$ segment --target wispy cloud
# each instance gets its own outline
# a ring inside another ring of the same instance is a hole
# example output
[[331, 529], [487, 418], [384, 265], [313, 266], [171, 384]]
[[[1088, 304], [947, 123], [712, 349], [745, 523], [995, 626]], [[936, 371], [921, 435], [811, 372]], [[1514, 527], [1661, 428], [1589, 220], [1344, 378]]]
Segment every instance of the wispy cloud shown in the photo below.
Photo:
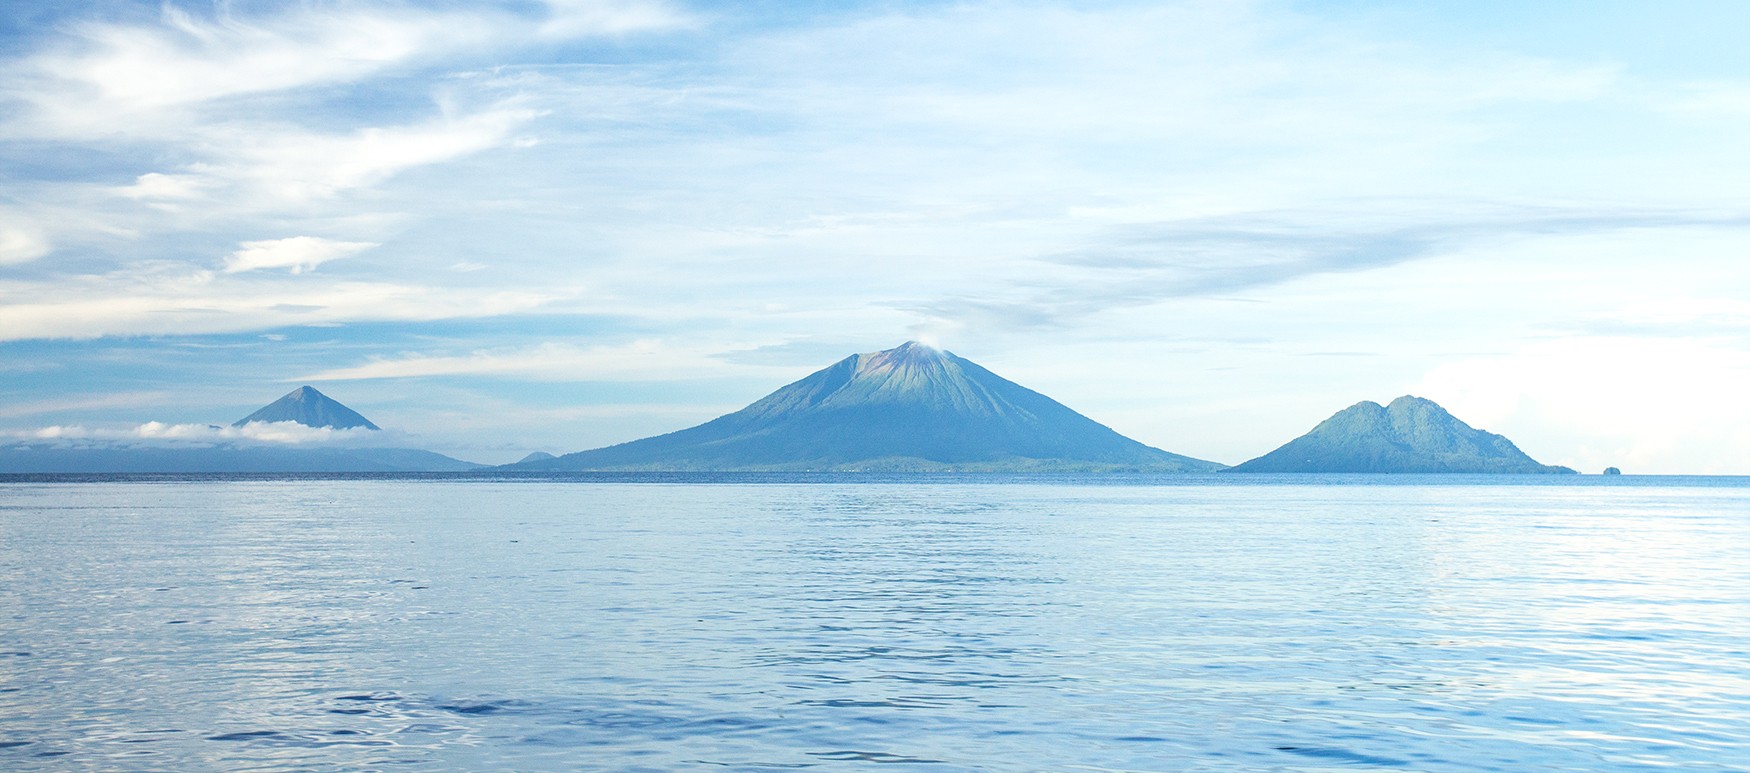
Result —
[[51, 248], [46, 236], [34, 226], [0, 210], [0, 265], [18, 264], [35, 260], [49, 253]]
[[374, 320], [414, 321], [492, 316], [533, 310], [566, 295], [567, 290], [498, 290], [381, 282], [349, 281], [248, 272], [231, 274], [189, 269], [177, 264], [144, 265], [106, 274], [61, 278], [52, 283], [0, 280], [0, 296], [19, 299], [0, 306], [0, 340], [237, 332], [295, 325], [315, 325]]
[[540, 23], [538, 34], [544, 38], [559, 40], [602, 35], [618, 36], [651, 31], [693, 27], [701, 23], [698, 18], [675, 4], [653, 0], [545, 0], [548, 16]]
[[353, 80], [413, 57], [484, 43], [485, 30], [471, 19], [366, 10], [319, 10], [311, 5], [272, 19], [251, 20], [224, 13], [213, 19], [200, 19], [168, 3], [159, 26], [91, 24], [76, 29], [81, 44], [30, 59], [27, 66], [43, 81], [74, 85], [71, 94], [36, 93], [29, 95], [51, 124], [63, 129], [96, 129], [93, 119], [203, 102], [226, 97]]
[[691, 24], [693, 19], [669, 4], [654, 2], [566, 2], [550, 3], [547, 14], [519, 15], [496, 7], [460, 11], [401, 4], [350, 4], [304, 3], [268, 15], [243, 15], [222, 3], [214, 15], [201, 17], [168, 2], [157, 25], [90, 23], [72, 26], [72, 37], [51, 49], [26, 56], [15, 68], [23, 77], [10, 83], [9, 96], [32, 107], [29, 117], [11, 128], [55, 137], [160, 134], [186, 124], [191, 115], [179, 110], [243, 96], [354, 82], [397, 66], [438, 62], [444, 58], [511, 45], [531, 36], [564, 39], [677, 28]]
[[405, 170], [449, 161], [511, 142], [514, 130], [536, 116], [536, 111], [500, 105], [474, 113], [445, 117], [417, 124], [365, 128], [343, 134], [316, 133], [282, 127], [220, 128], [209, 136], [210, 158], [173, 173], [167, 181], [156, 181], [176, 199], [204, 193], [210, 198], [242, 195], [244, 204], [255, 203], [258, 209], [269, 209], [332, 196], [345, 191], [373, 186]]
[[15, 417], [74, 411], [86, 411], [96, 409], [123, 408], [169, 403], [178, 398], [175, 392], [160, 390], [156, 391], [136, 391], [63, 397], [23, 402], [12, 402], [0, 407], [0, 417]]
[[706, 347], [677, 345], [651, 339], [626, 344], [583, 347], [554, 341], [530, 347], [473, 351], [458, 355], [434, 355], [417, 353], [374, 359], [364, 364], [321, 371], [293, 380], [330, 381], [450, 376], [487, 376], [566, 381], [626, 381], [670, 379], [701, 375], [721, 376], [737, 371], [714, 358], [714, 351]]
[[1410, 261], [1528, 237], [1631, 230], [1712, 227], [1750, 230], [1750, 216], [1744, 213], [1533, 207], [1516, 210], [1454, 206], [1437, 218], [1400, 206], [1359, 204], [1350, 211], [1263, 213], [1155, 224], [1134, 224], [1111, 229], [1107, 236], [1074, 252], [1042, 256], [1040, 261], [1069, 271], [1039, 273], [976, 297], [949, 295], [908, 305], [932, 324], [945, 324], [961, 331], [976, 325], [1007, 329], [1066, 325], [1105, 311], [1156, 304], [1187, 297], [1212, 297], [1258, 290], [1309, 276], [1379, 269]]
[[133, 184], [117, 189], [116, 193], [126, 198], [158, 202], [196, 198], [208, 187], [208, 182], [196, 174], [172, 174], [149, 172], [138, 176]]
[[160, 213], [149, 220], [161, 226], [167, 222], [205, 228], [244, 217], [273, 216], [354, 191], [371, 188], [405, 171], [449, 162], [491, 149], [514, 145], [520, 141], [516, 132], [538, 116], [538, 111], [520, 107], [512, 100], [469, 111], [449, 106], [435, 119], [399, 125], [372, 126], [345, 132], [313, 131], [284, 123], [208, 124], [189, 131], [201, 140], [195, 153], [199, 160], [138, 175], [132, 184], [105, 189], [116, 198], [145, 205]]
[[344, 242], [308, 236], [298, 236], [278, 239], [245, 242], [225, 260], [224, 271], [230, 273], [275, 268], [288, 268], [292, 274], [302, 273], [328, 261], [353, 255], [377, 245], [365, 242]]

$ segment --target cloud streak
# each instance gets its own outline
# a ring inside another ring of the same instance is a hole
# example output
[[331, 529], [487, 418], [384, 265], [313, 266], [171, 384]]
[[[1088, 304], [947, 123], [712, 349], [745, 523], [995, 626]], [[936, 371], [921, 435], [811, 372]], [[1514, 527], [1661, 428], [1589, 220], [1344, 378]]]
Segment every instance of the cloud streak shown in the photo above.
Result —
[[89, 428], [77, 425], [57, 425], [7, 433], [19, 441], [44, 441], [64, 443], [135, 444], [165, 445], [170, 444], [206, 445], [221, 444], [303, 446], [385, 447], [408, 442], [403, 433], [362, 428], [339, 429], [328, 427], [311, 427], [293, 422], [252, 422], [239, 427], [198, 424], [178, 424], [150, 421], [127, 428]]
[[215, 157], [176, 173], [184, 189], [222, 191], [239, 190], [266, 209], [331, 197], [346, 191], [373, 186], [409, 169], [447, 162], [509, 143], [515, 130], [537, 116], [535, 111], [498, 105], [482, 111], [410, 125], [365, 128], [345, 134], [324, 134], [285, 129], [226, 131], [211, 139], [217, 150]]
[[142, 266], [102, 275], [64, 278], [52, 284], [0, 281], [0, 297], [24, 299], [0, 304], [0, 340], [240, 332], [293, 325], [320, 325], [379, 320], [416, 321], [482, 317], [533, 311], [566, 295], [567, 291], [495, 290], [381, 282], [349, 281], [245, 272], [232, 274], [187, 270], [178, 264]]
[[[1408, 211], [1399, 217], [1412, 223], [1381, 228], [1356, 221], [1391, 216], [1375, 206], [1348, 212], [1324, 212], [1319, 224], [1308, 223], [1304, 212], [1290, 215], [1268, 213], [1116, 228], [1101, 243], [1070, 253], [1042, 256], [1040, 262], [1067, 268], [1074, 276], [1053, 275], [1017, 281], [985, 297], [947, 296], [902, 306], [932, 321], [962, 330], [975, 325], [1015, 329], [1063, 326], [1109, 310], [1146, 306], [1178, 299], [1250, 292], [1312, 276], [1379, 269], [1488, 244], [1539, 236], [1649, 229], [1681, 230], [1700, 226], [1750, 231], [1750, 215], [1720, 212], [1530, 208], [1517, 212], [1473, 212], [1414, 222], [1422, 214]], [[1341, 222], [1355, 230], [1341, 231]]]
[[16, 68], [24, 76], [8, 90], [10, 97], [33, 108], [31, 118], [15, 128], [50, 136], [106, 137], [170, 132], [190, 118], [182, 109], [252, 95], [352, 83], [400, 66], [441, 63], [445, 58], [510, 46], [532, 37], [560, 40], [680, 28], [694, 23], [690, 17], [664, 2], [550, 2], [544, 19], [491, 8], [457, 11], [398, 4], [302, 3], [274, 15], [237, 15], [224, 3], [212, 17], [201, 17], [167, 2], [157, 24], [84, 23], [72, 26], [72, 37], [54, 48], [25, 58]]
[[562, 381], [624, 381], [657, 380], [705, 375], [718, 376], [757, 368], [725, 367], [710, 348], [679, 346], [648, 339], [623, 344], [584, 347], [551, 341], [534, 346], [475, 351], [460, 355], [438, 355], [415, 353], [374, 359], [364, 364], [326, 370], [292, 380], [333, 381], [414, 378], [441, 376], [483, 376]]
[[378, 245], [365, 242], [344, 242], [308, 236], [300, 236], [279, 239], [245, 242], [225, 260], [224, 271], [230, 273], [286, 267], [293, 274], [302, 273], [328, 261], [349, 256]]

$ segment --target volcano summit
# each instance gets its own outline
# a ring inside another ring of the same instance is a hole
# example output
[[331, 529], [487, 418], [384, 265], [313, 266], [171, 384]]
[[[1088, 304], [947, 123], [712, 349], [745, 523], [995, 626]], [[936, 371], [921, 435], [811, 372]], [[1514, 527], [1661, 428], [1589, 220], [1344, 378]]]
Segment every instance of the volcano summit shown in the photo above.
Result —
[[851, 356], [776, 391], [741, 410], [688, 429], [613, 446], [511, 465], [507, 469], [552, 470], [715, 470], [970, 471], [1122, 471], [1201, 472], [1219, 470], [1222, 465], [1156, 449], [1126, 437], [1038, 393], [997, 376], [973, 362], [915, 341], [893, 349]]
[[305, 384], [270, 404], [233, 423], [232, 427], [241, 427], [252, 422], [276, 423], [288, 421], [311, 427], [341, 429], [362, 428], [370, 430], [380, 430], [378, 426], [351, 409]]

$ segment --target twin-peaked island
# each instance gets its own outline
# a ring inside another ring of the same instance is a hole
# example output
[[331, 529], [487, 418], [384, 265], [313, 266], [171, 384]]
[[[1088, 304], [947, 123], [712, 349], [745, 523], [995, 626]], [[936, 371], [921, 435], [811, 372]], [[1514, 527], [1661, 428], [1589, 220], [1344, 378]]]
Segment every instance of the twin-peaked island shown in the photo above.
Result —
[[[1233, 467], [1163, 451], [1125, 437], [1047, 397], [1005, 379], [968, 360], [914, 341], [892, 349], [849, 357], [778, 390], [743, 409], [689, 429], [612, 446], [558, 456], [539, 453], [498, 469], [538, 471], [797, 471], [1138, 472], [1573, 473], [1571, 469], [1537, 463], [1502, 436], [1472, 428], [1428, 400], [1405, 395], [1386, 406], [1364, 401], [1344, 410], [1277, 450]], [[312, 427], [377, 430], [363, 417], [307, 385], [236, 423], [290, 421]], [[431, 453], [429, 470], [449, 470], [467, 464]], [[0, 469], [15, 470], [12, 454], [0, 453]]]

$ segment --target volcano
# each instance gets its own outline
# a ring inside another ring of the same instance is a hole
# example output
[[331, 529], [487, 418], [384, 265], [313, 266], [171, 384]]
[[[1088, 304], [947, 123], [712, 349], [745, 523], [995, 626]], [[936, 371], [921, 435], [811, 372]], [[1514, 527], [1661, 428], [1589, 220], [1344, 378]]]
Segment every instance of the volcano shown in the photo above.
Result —
[[780, 389], [741, 410], [691, 428], [613, 446], [511, 465], [510, 469], [551, 470], [674, 470], [1003, 471], [1111, 471], [1206, 472], [1221, 469], [1222, 465], [1156, 449], [1126, 437], [1038, 393], [1007, 380], [966, 359], [915, 341], [893, 349], [851, 356]]
[[312, 387], [305, 385], [287, 394], [270, 404], [233, 423], [234, 428], [253, 422], [293, 422], [311, 427], [340, 429], [363, 428], [376, 431], [380, 428], [356, 412]]
[[1306, 434], [1265, 455], [1232, 467], [1231, 472], [1406, 473], [1575, 473], [1571, 468], [1541, 464], [1524, 453], [1506, 437], [1469, 426], [1431, 400], [1405, 395], [1385, 406], [1369, 401], [1360, 402], [1331, 416]]

